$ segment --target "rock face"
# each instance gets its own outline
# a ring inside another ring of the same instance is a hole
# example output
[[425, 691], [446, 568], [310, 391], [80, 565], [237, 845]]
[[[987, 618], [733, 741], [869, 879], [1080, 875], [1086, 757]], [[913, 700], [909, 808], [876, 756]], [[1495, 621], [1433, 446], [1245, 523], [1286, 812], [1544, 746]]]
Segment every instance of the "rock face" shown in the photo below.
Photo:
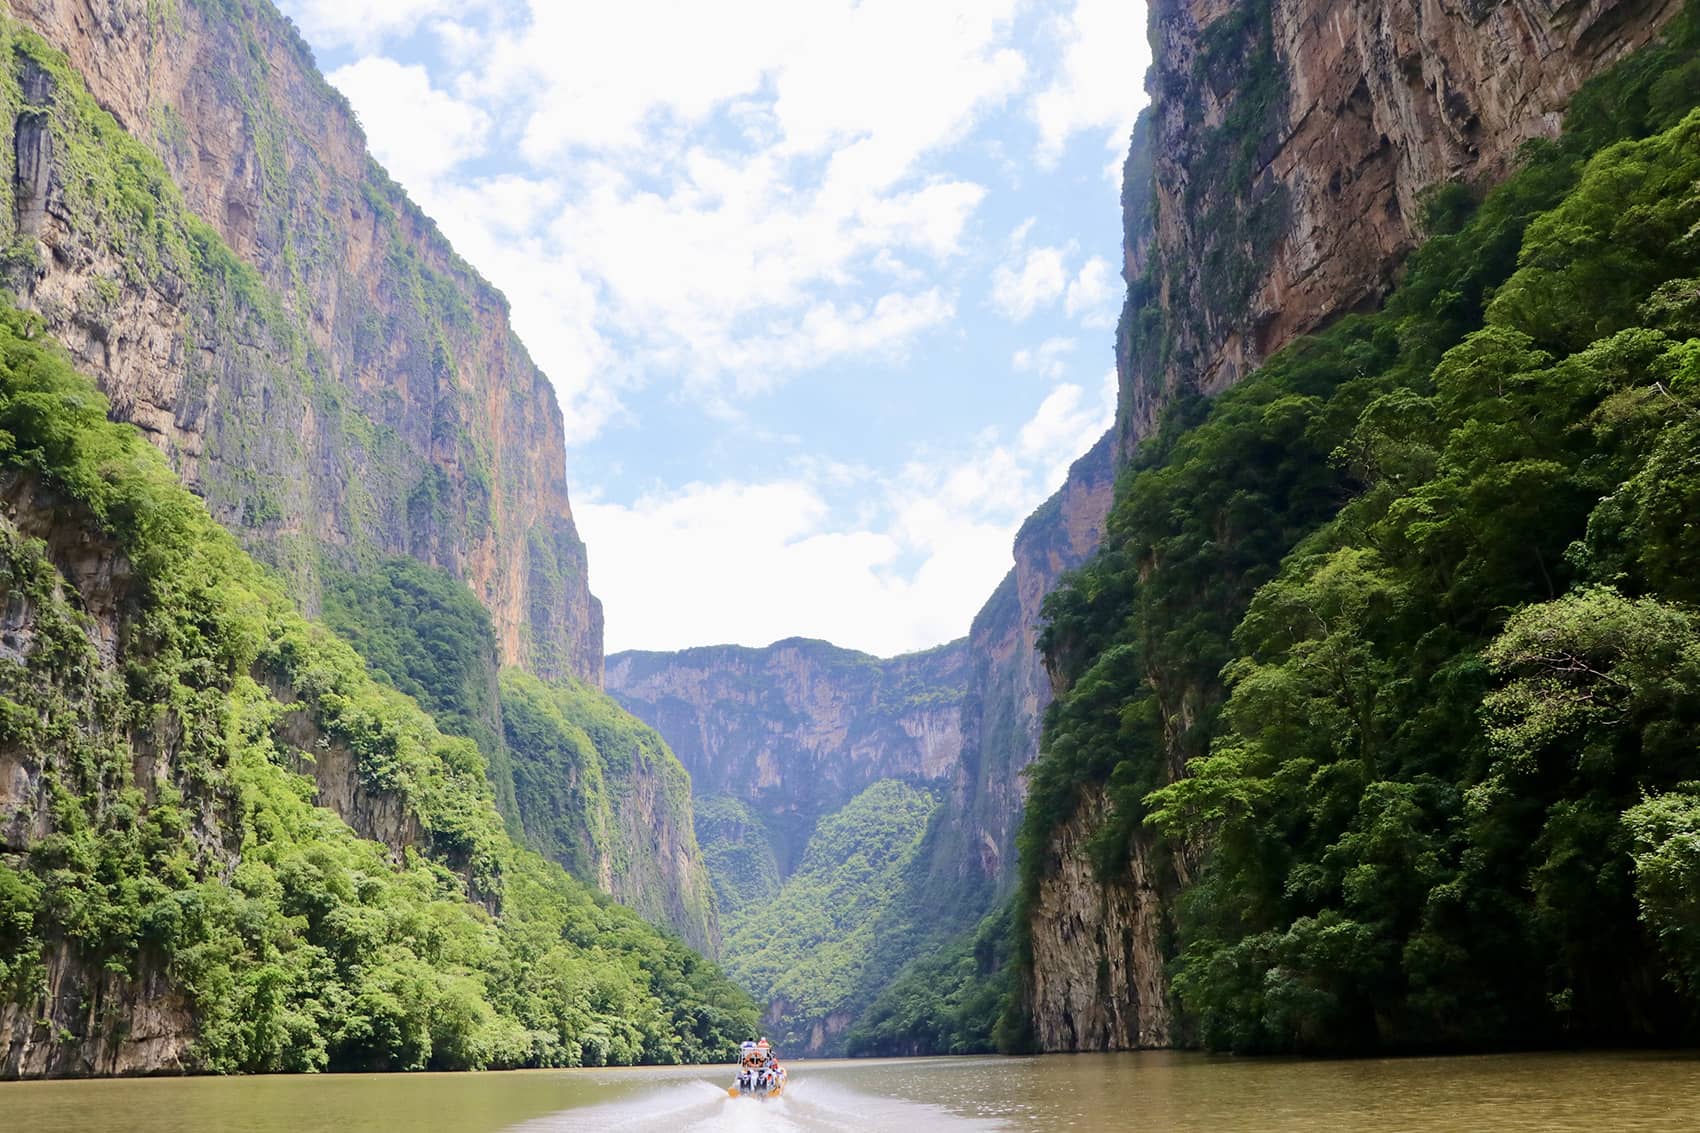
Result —
[[[1119, 453], [1125, 461], [1168, 403], [1185, 391], [1220, 392], [1287, 342], [1386, 295], [1403, 256], [1416, 244], [1424, 191], [1449, 181], [1492, 183], [1505, 173], [1525, 141], [1557, 134], [1567, 101], [1585, 80], [1652, 39], [1682, 0], [1423, 0], [1400, 6], [1356, 0], [1158, 0], [1150, 10], [1155, 62], [1148, 78], [1150, 153], [1138, 163], [1155, 167], [1151, 186], [1128, 186], [1129, 316], [1123, 319]], [[1154, 304], [1163, 318], [1139, 315]]]
[[962, 753], [961, 704], [967, 673], [967, 651], [962, 640], [930, 651], [884, 660], [809, 639], [789, 639], [761, 649], [730, 646], [696, 648], [676, 653], [628, 652], [611, 655], [607, 662], [607, 689], [626, 709], [659, 731], [689, 772], [697, 797], [726, 796], [743, 801], [765, 822], [782, 876], [795, 869], [816, 823], [876, 781], [887, 779], [936, 784], [955, 775]]
[[[371, 571], [388, 556], [411, 556], [463, 581], [490, 612], [499, 662], [552, 681], [602, 683], [602, 623], [568, 501], [562, 417], [551, 387], [508, 325], [506, 299], [458, 258], [434, 226], [372, 160], [349, 106], [320, 76], [296, 31], [266, 0], [25, 0], [0, 6], [0, 54], [11, 81], [0, 85], [0, 119], [13, 137], [0, 205], [0, 279], [110, 397], [113, 417], [137, 425], [253, 555], [279, 570], [307, 611], [317, 613], [324, 566]], [[693, 838], [688, 793], [679, 801], [670, 757], [636, 765], [621, 782], [667, 821], [641, 820], [642, 805], [597, 833], [599, 851], [621, 865], [582, 874], [705, 947], [715, 938], [711, 903]], [[312, 769], [323, 799], [363, 833], [398, 848], [417, 839], [357, 788], [351, 762], [333, 746]]]
[[[1382, 300], [1418, 239], [1424, 192], [1450, 181], [1489, 184], [1506, 173], [1524, 142], [1557, 134], [1569, 98], [1587, 79], [1654, 38], [1681, 0], [1421, 0], [1411, 5], [1380, 5], [1357, 0], [1158, 0], [1150, 9], [1155, 62], [1146, 84], [1153, 100], [1133, 133], [1123, 189], [1126, 302], [1116, 341], [1120, 393], [1115, 443], [1117, 463], [1125, 467], [1168, 407], [1193, 394], [1219, 393], [1294, 338]], [[1038, 1044], [1047, 1051], [1163, 1046], [1177, 1040], [1163, 971], [1164, 895], [1189, 862], [1155, 858], [1148, 844], [1134, 844], [1124, 877], [1096, 877], [1083, 846], [1104, 819], [1104, 798], [1091, 793], [1052, 835], [1029, 925], [1033, 957], [1027, 992]]]
[[[114, 735], [111, 691], [122, 679], [124, 623], [130, 604], [131, 566], [111, 542], [90, 534], [92, 524], [32, 478], [8, 475], [0, 479], [0, 592], [5, 608], [0, 647], [6, 677], [0, 679], [8, 704], [28, 696], [15, 682], [27, 676], [32, 691], [80, 708], [83, 719], [65, 722], [102, 742], [125, 742]], [[194, 1020], [186, 1000], [169, 984], [162, 964], [141, 958], [133, 975], [115, 974], [87, 961], [69, 940], [58, 940], [39, 957], [41, 997], [22, 1004], [9, 995], [0, 1000], [0, 1078], [168, 1073], [183, 1069], [194, 1034]], [[0, 743], [0, 865], [52, 832], [53, 820], [43, 800], [64, 772], [53, 755], [7, 736]], [[227, 836], [231, 817], [217, 799], [208, 799], [196, 816], [202, 850], [215, 862], [234, 863], [236, 839]], [[134, 755], [136, 777], [152, 791], [171, 782], [171, 737], [154, 735], [155, 744], [137, 746]], [[50, 673], [30, 668], [40, 643], [57, 641], [62, 664]]]
[[1174, 1036], [1161, 941], [1166, 896], [1157, 881], [1148, 847], [1136, 847], [1128, 877], [1116, 885], [1104, 886], [1087, 860], [1084, 843], [1106, 816], [1103, 795], [1094, 791], [1083, 800], [1074, 818], [1055, 834], [1050, 862], [1031, 913], [1032, 945], [1035, 957], [1030, 995], [1037, 1044], [1046, 1051], [1110, 1050], [1169, 1046]]
[[[289, 575], [310, 611], [315, 607], [317, 555], [358, 563], [382, 554], [410, 554], [464, 579], [491, 611], [504, 663], [600, 684], [602, 623], [568, 501], [563, 423], [551, 387], [509, 327], [506, 300], [456, 255], [433, 225], [372, 160], [350, 108], [325, 82], [293, 27], [265, 0], [14, 0], [6, 38], [28, 27], [56, 51], [27, 53], [19, 63], [20, 101], [10, 109], [13, 200], [0, 214], [7, 281], [100, 383], [120, 417], [140, 425], [248, 548]], [[161, 159], [170, 176], [160, 186], [138, 161], [87, 176], [101, 149], [119, 142], [88, 123], [88, 98], [65, 87], [73, 70], [119, 127]], [[175, 198], [140, 216], [161, 190]]]
[[1022, 773], [1038, 754], [1041, 724], [1053, 693], [1038, 647], [1042, 603], [1064, 573], [1081, 565], [1099, 547], [1113, 494], [1112, 436], [1107, 434], [1072, 466], [1063, 487], [1025, 522], [1014, 543], [1015, 565], [973, 621], [967, 647], [970, 668], [961, 716], [962, 756], [950, 778], [950, 793], [929, 841], [929, 884], [935, 900], [960, 902], [962, 928], [984, 914], [1012, 877], [1014, 835], [1020, 821], [1025, 790]]
[[656, 732], [621, 709], [606, 693], [574, 681], [545, 682], [511, 669], [501, 676], [502, 726], [512, 763], [520, 822], [529, 843], [576, 875], [657, 923], [669, 924], [693, 947], [712, 955], [719, 951], [720, 933], [710, 881], [696, 836], [690, 777]]

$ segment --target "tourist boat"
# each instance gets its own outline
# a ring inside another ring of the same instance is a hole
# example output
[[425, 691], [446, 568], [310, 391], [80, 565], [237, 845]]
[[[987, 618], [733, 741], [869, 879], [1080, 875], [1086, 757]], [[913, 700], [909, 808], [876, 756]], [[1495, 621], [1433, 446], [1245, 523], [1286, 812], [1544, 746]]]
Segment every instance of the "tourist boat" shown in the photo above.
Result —
[[770, 1053], [769, 1045], [765, 1039], [758, 1042], [745, 1042], [741, 1049], [736, 1083], [727, 1090], [731, 1098], [754, 1097], [763, 1101], [781, 1096], [787, 1084], [788, 1074], [784, 1067], [778, 1067], [770, 1071], [764, 1065]]

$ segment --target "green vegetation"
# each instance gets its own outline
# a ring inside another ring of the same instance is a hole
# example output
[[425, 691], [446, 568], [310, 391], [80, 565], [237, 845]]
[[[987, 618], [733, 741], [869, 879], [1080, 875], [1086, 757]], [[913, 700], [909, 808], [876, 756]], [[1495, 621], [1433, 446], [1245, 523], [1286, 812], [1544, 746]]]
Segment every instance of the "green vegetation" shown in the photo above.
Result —
[[859, 1017], [846, 1037], [846, 1052], [851, 1056], [900, 1056], [943, 1053], [952, 1054], [989, 1053], [996, 1049], [997, 1029], [1007, 1001], [1014, 991], [1014, 902], [1007, 902], [973, 931], [919, 957], [881, 990], [877, 998]]
[[374, 677], [414, 697], [446, 732], [474, 739], [487, 758], [496, 804], [513, 835], [586, 882], [611, 893], [656, 923], [675, 925], [695, 947], [711, 946], [713, 914], [705, 877], [672, 877], [673, 856], [640, 852], [666, 833], [690, 843], [690, 779], [657, 734], [599, 691], [570, 679], [547, 683], [517, 670], [499, 675], [499, 660], [488, 614], [464, 584], [440, 570], [407, 558], [394, 558], [362, 572], [325, 572], [323, 621], [360, 651]]
[[730, 935], [746, 914], [761, 907], [778, 895], [781, 885], [778, 862], [764, 825], [750, 806], [728, 795], [700, 796], [694, 799], [695, 831], [714, 890], [723, 932]]
[[501, 673], [501, 709], [506, 743], [511, 755], [518, 812], [527, 842], [581, 878], [615, 894], [654, 921], [676, 925], [697, 947], [710, 947], [714, 917], [710, 881], [699, 868], [677, 877], [680, 860], [694, 861], [696, 840], [691, 817], [691, 779], [658, 734], [601, 691], [569, 678], [547, 683], [516, 669]]
[[473, 739], [488, 759], [498, 810], [511, 821], [518, 817], [510, 760], [502, 734], [497, 678], [499, 659], [488, 613], [465, 585], [442, 571], [409, 558], [390, 558], [365, 572], [327, 571], [323, 580], [322, 621], [361, 653], [374, 677], [414, 698], [445, 732]]
[[[757, 1023], [752, 1003], [707, 962], [506, 838], [475, 743], [442, 734], [412, 700], [373, 681], [352, 648], [299, 615], [276, 582], [243, 554], [132, 428], [107, 422], [105, 401], [41, 336], [33, 318], [0, 310], [0, 489], [11, 505], [0, 527], [0, 586], [18, 623], [0, 652], [0, 761], [40, 786], [0, 820], [9, 833], [41, 820], [47, 832], [0, 850], [0, 993], [43, 1014], [43, 1043], [77, 1039], [53, 1031], [44, 997], [47, 965], [65, 965], [63, 995], [103, 973], [136, 990], [161, 980], [194, 1008], [194, 1065], [215, 1071], [570, 1065], [718, 1058]], [[314, 784], [297, 770], [346, 751], [364, 796], [392, 800], [423, 842], [379, 825], [365, 841], [333, 812], [313, 805]]]
[[916, 867], [921, 840], [937, 801], [929, 794], [895, 780], [881, 780], [866, 788], [839, 811], [820, 822], [797, 871], [786, 880], [777, 897], [748, 911], [725, 941], [728, 972], [776, 1009], [779, 1021], [767, 1030], [782, 1050], [798, 1050], [828, 1042], [873, 997], [863, 978], [882, 942], [875, 925]]
[[1113, 813], [1090, 846], [1100, 877], [1112, 885], [1136, 846], [1160, 869], [1179, 848], [1200, 859], [1174, 915], [1174, 985], [1186, 1023], [1205, 1045], [1238, 1050], [1361, 1050], [1566, 1042], [1672, 1041], [1696, 1034], [1700, 817], [1695, 767], [1700, 556], [1690, 524], [1700, 505], [1700, 111], [1700, 9], [1690, 5], [1659, 46], [1643, 51], [1578, 94], [1558, 142], [1530, 145], [1519, 173], [1472, 208], [1456, 189], [1432, 198], [1423, 245], [1385, 309], [1296, 343], [1216, 401], [1177, 404], [1120, 485], [1103, 552], [1050, 599], [1045, 649], [1069, 688], [1051, 710], [1022, 833], [1021, 908], [1031, 909], [1051, 836], [1087, 791], [1104, 793]]

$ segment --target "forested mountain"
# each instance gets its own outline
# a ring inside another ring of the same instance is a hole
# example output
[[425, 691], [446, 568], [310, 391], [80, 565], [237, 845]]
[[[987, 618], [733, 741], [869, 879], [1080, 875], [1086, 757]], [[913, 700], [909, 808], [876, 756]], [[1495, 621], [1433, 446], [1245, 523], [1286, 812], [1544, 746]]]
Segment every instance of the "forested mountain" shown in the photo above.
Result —
[[131, 426], [106, 420], [107, 403], [46, 338], [38, 318], [0, 309], [0, 569], [7, 600], [0, 668], [0, 1064], [6, 1076], [265, 1070], [362, 1070], [619, 1063], [714, 1058], [755, 1025], [753, 1005], [709, 963], [509, 839], [500, 822], [477, 744], [443, 734], [414, 701], [375, 682], [351, 647], [301, 616], [277, 580], [243, 553]]
[[[507, 324], [505, 299], [472, 271], [373, 161], [346, 102], [326, 84], [292, 26], [265, 0], [19, 1], [0, 10], [0, 102], [10, 125], [0, 273], [11, 295], [4, 445], [11, 553], [0, 789], [0, 1074], [14, 1076], [214, 1070], [571, 1064], [715, 1057], [755, 1023], [748, 1000], [688, 948], [594, 894], [598, 887], [709, 951], [719, 940], [713, 901], [694, 834], [687, 776], [659, 738], [601, 694], [601, 623], [567, 500], [562, 419], [551, 389]], [[358, 653], [294, 612], [326, 620]]]
[[[1283, 143], [1281, 101], [1315, 91], [1284, 70], [1283, 6], [1205, 30], [1197, 56], [1158, 64], [1155, 194], [1123, 325], [1128, 386], [1162, 402], [1159, 427], [1133, 444], [1101, 553], [1047, 604], [1046, 658], [1065, 690], [1050, 713], [1023, 829], [1018, 933], [1024, 986], [1008, 1017], [1045, 1050], [1199, 1042], [1239, 1050], [1347, 1050], [1657, 1041], [1691, 1038], [1694, 736], [1691, 490], [1700, 188], [1700, 21], [1686, 7], [1655, 46], [1642, 47], [1567, 97], [1562, 134], [1510, 150], [1484, 133], [1474, 181], [1435, 181], [1409, 215], [1414, 251], [1385, 302], [1290, 343], [1214, 399], [1193, 344], [1211, 339], [1210, 309], [1176, 303], [1168, 240], [1191, 222], [1163, 137], [1181, 118], [1164, 101], [1196, 82], [1261, 64], [1260, 118], [1229, 113], [1206, 139], [1250, 158]], [[1635, 47], [1671, 12], [1655, 4], [1555, 14], [1549, 37], [1571, 51], [1569, 67], [1531, 62], [1525, 88], [1551, 92]], [[1281, 253], [1249, 261], [1243, 297], [1262, 295], [1298, 251], [1274, 224]], [[1364, 269], [1318, 316], [1350, 308], [1376, 274]], [[1510, 3], [1485, 14], [1493, 21], [1531, 18]], [[1271, 201], [1296, 180], [1250, 183]], [[1496, 155], [1513, 169], [1495, 186]]]

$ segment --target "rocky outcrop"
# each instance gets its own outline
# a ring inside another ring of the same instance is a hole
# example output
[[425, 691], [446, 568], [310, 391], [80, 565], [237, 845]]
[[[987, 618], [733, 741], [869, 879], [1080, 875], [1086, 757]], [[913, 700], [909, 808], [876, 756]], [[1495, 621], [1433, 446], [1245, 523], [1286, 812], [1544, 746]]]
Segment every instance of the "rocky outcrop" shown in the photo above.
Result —
[[1089, 861], [1085, 842], [1106, 819], [1106, 801], [1095, 789], [1083, 799], [1074, 817], [1056, 832], [1030, 919], [1034, 957], [1029, 1003], [1039, 1047], [1051, 1051], [1107, 1050], [1166, 1047], [1176, 1038], [1164, 964], [1163, 940], [1167, 887], [1159, 884], [1159, 865], [1148, 843], [1134, 846], [1126, 876], [1107, 880], [1099, 876]]
[[623, 707], [658, 730], [689, 772], [697, 796], [725, 795], [747, 802], [765, 820], [782, 874], [789, 874], [798, 863], [816, 822], [880, 779], [936, 784], [955, 775], [962, 753], [961, 702], [967, 675], [967, 650], [962, 640], [925, 652], [884, 660], [809, 639], [790, 639], [762, 649], [728, 646], [696, 648], [676, 653], [630, 652], [611, 655], [607, 663], [607, 689]]
[[[319, 555], [354, 564], [385, 554], [410, 554], [463, 578], [491, 611], [504, 663], [600, 683], [602, 624], [568, 501], [563, 423], [551, 387], [510, 328], [505, 299], [456, 255], [434, 226], [372, 160], [350, 107], [322, 78], [294, 28], [265, 0], [12, 0], [5, 34], [20, 93], [5, 119], [12, 129], [11, 207], [0, 209], [0, 240], [10, 247], [0, 271], [110, 396], [116, 415], [141, 427], [249, 549], [287, 574], [311, 611]], [[117, 152], [126, 142], [101, 111], [164, 164]]]
[[42, 957], [42, 994], [39, 1002], [48, 1012], [42, 1016], [31, 1010], [38, 1004], [0, 1003], [0, 1079], [150, 1075], [182, 1073], [193, 1065], [190, 1049], [195, 1035], [194, 1017], [183, 997], [171, 986], [161, 965], [149, 963], [135, 977], [108, 972], [81, 960], [69, 944], [60, 941]]
[[962, 907], [963, 928], [988, 910], [994, 893], [1004, 890], [1012, 877], [1014, 835], [1019, 825], [1025, 791], [1022, 773], [1038, 754], [1041, 725], [1053, 693], [1038, 645], [1042, 622], [1041, 604], [1065, 573], [1081, 565], [1099, 547], [1113, 494], [1112, 436], [1107, 434], [1074, 464], [1061, 488], [1025, 522], [1014, 541], [1014, 567], [975, 618], [968, 637], [969, 678], [962, 709], [962, 756], [951, 775], [949, 803], [941, 811], [931, 839], [929, 859], [930, 884], [940, 900], [976, 895]]
[[1444, 182], [1492, 183], [1505, 173], [1529, 139], [1556, 136], [1568, 101], [1585, 80], [1654, 38], [1682, 0], [1431, 0], [1392, 6], [1360, 0], [1162, 0], [1150, 9], [1155, 62], [1148, 78], [1151, 186], [1128, 189], [1130, 314], [1123, 322], [1122, 408], [1117, 449], [1126, 460], [1169, 402], [1186, 391], [1217, 392], [1235, 382], [1281, 346], [1347, 312], [1375, 304], [1390, 289], [1402, 258], [1418, 241], [1423, 194]]

